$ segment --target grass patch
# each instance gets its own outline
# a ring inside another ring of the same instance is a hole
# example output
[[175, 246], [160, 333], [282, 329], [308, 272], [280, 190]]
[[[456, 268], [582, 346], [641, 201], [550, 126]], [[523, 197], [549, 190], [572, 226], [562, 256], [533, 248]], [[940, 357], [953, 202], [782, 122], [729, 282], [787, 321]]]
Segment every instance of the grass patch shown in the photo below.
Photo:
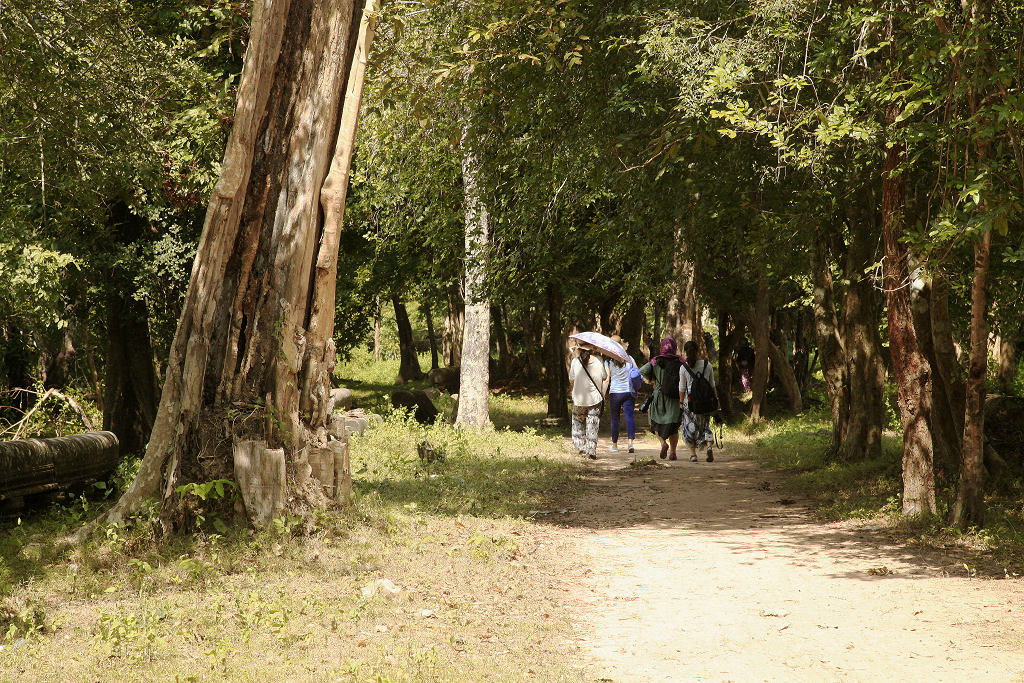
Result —
[[901, 518], [902, 496], [901, 436], [890, 432], [883, 434], [882, 454], [876, 458], [850, 462], [836, 460], [827, 454], [831, 426], [828, 412], [810, 410], [800, 415], [783, 418], [752, 427], [748, 424], [742, 427], [753, 439], [756, 458], [765, 465], [788, 474], [786, 486], [815, 502], [815, 513], [825, 521], [876, 520], [924, 546], [963, 552], [970, 573], [985, 565], [987, 573], [998, 575], [1024, 574], [1024, 481], [1001, 481], [997, 487], [990, 485], [986, 495], [986, 527], [963, 532], [948, 527], [944, 521], [955, 498], [955, 480], [939, 472], [936, 494], [937, 515], [929, 519], [908, 521]]
[[[423, 427], [396, 412], [352, 443], [355, 501], [350, 509], [322, 514], [302, 537], [294, 520], [284, 519], [266, 531], [235, 530], [156, 540], [147, 514], [127, 526], [112, 527], [85, 547], [62, 544], [62, 538], [97, 513], [95, 501], [68, 502], [4, 531], [0, 545], [0, 575], [5, 581], [0, 602], [0, 680], [119, 679], [344, 680], [584, 680], [569, 638], [573, 625], [548, 577], [564, 554], [531, 518], [531, 511], [551, 507], [554, 491], [562, 495], [580, 485], [580, 464], [562, 450], [561, 442], [527, 430], [465, 433], [446, 425]], [[414, 445], [427, 437], [445, 457], [431, 464], [419, 462]], [[509, 406], [509, 412], [529, 413], [532, 408]]]

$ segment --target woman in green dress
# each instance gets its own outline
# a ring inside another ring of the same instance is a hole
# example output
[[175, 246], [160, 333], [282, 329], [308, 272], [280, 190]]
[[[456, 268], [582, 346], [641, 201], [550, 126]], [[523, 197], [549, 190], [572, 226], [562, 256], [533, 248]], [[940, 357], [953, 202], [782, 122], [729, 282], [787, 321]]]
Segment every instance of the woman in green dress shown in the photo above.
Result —
[[649, 408], [651, 431], [658, 436], [661, 442], [660, 458], [664, 459], [677, 460], [676, 450], [679, 434], [679, 428], [682, 415], [680, 407], [678, 389], [681, 360], [676, 352], [677, 348], [675, 338], [666, 338], [661, 341], [660, 353], [638, 370], [642, 376], [655, 384], [653, 398]]

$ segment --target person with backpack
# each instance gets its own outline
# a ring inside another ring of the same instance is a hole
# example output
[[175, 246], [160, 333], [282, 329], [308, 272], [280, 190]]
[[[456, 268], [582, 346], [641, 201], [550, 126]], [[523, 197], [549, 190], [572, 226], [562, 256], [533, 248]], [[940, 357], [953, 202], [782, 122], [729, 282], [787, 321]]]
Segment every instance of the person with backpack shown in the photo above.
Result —
[[571, 432], [573, 444], [581, 454], [585, 454], [591, 459], [597, 459], [596, 453], [600, 416], [609, 384], [609, 379], [603, 362], [587, 348], [579, 348], [577, 357], [572, 360], [569, 371], [569, 378], [573, 405], [571, 417]]
[[[617, 444], [620, 428], [620, 412], [624, 415], [628, 442], [628, 453], [634, 453], [635, 426], [634, 413], [638, 387], [634, 387], [631, 377], [636, 366], [636, 362], [631, 356], [627, 356], [628, 360], [624, 362], [609, 358], [605, 362], [605, 370], [610, 379], [608, 398], [610, 406], [610, 431], [612, 443], [607, 450], [612, 453], [618, 451]], [[610, 338], [625, 347], [627, 346], [617, 335]]]
[[685, 361], [681, 367], [678, 388], [681, 403], [682, 413], [680, 430], [685, 444], [691, 449], [690, 462], [698, 462], [697, 449], [707, 447], [706, 462], [714, 462], [713, 450], [714, 438], [711, 428], [711, 416], [718, 410], [719, 400], [714, 381], [714, 372], [711, 363], [704, 359], [698, 360], [698, 344], [691, 339], [684, 346]]
[[669, 337], [662, 340], [660, 346], [660, 353], [638, 370], [645, 379], [654, 383], [655, 387], [648, 410], [652, 432], [658, 436], [661, 442], [660, 458], [673, 460], [677, 459], [676, 451], [678, 440], [681, 415], [678, 390], [681, 361], [676, 352], [677, 347], [675, 339]]

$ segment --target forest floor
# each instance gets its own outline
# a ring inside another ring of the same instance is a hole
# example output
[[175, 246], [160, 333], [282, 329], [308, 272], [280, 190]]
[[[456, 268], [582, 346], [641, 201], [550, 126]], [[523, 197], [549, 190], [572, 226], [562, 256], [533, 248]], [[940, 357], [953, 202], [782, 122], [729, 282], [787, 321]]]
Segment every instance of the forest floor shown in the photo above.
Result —
[[810, 514], [810, 501], [791, 498], [779, 474], [763, 469], [751, 458], [753, 446], [745, 441], [730, 444], [711, 462], [691, 463], [682, 448], [679, 462], [657, 461], [657, 442], [638, 441], [638, 467], [624, 450], [611, 455], [602, 437], [597, 460], [589, 468], [590, 486], [554, 521], [567, 526], [551, 529], [552, 543], [568, 549], [560, 587], [576, 611], [583, 656], [595, 662], [595, 675], [613, 681], [708, 680], [862, 681], [911, 679], [1024, 681], [1024, 592], [1021, 577], [979, 578], [958, 552], [916, 547], [876, 522], [821, 523]]

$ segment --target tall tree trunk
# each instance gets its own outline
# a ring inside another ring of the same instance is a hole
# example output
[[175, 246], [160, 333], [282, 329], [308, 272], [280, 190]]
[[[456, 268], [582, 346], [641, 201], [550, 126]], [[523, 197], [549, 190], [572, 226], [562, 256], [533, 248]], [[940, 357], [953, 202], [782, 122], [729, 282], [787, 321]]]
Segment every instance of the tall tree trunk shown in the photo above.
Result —
[[397, 382], [402, 383], [419, 380], [424, 376], [419, 364], [414, 335], [406, 308], [397, 295], [393, 295], [392, 300], [396, 319], [399, 344], [400, 366]]
[[543, 336], [544, 316], [544, 311], [538, 307], [524, 312], [522, 322], [524, 335], [523, 342], [527, 363], [525, 375], [530, 381], [539, 380], [544, 376], [543, 372], [545, 364], [543, 359], [545, 353]]
[[458, 367], [461, 363], [461, 357], [463, 341], [464, 321], [464, 306], [458, 285], [451, 285], [447, 291], [447, 311], [444, 323], [443, 352], [445, 365], [449, 367]]
[[754, 339], [755, 361], [753, 370], [751, 407], [750, 420], [756, 424], [761, 420], [765, 410], [765, 400], [769, 376], [769, 361], [770, 355], [768, 347], [770, 343], [769, 334], [770, 315], [769, 306], [769, 292], [766, 278], [760, 273], [758, 280], [758, 286], [756, 303], [751, 324]]
[[850, 402], [846, 360], [846, 353], [840, 333], [834, 302], [834, 293], [826, 243], [821, 235], [816, 235], [812, 269], [814, 279], [813, 308], [816, 336], [820, 363], [831, 410], [832, 428], [829, 451], [833, 455], [838, 455], [845, 440], [849, 421], [849, 408]]
[[681, 236], [681, 228], [677, 228], [675, 242], [675, 251], [673, 257], [673, 274], [669, 296], [666, 306], [664, 328], [661, 336], [675, 338], [680, 345], [689, 339], [693, 333], [692, 326], [695, 315], [694, 310], [696, 306], [693, 263], [686, 259], [686, 248]]
[[568, 391], [568, 379], [565, 367], [566, 351], [564, 341], [564, 326], [562, 313], [563, 299], [562, 293], [553, 283], [549, 283], [546, 290], [548, 329], [546, 351], [546, 368], [548, 391], [547, 416], [567, 421], [569, 415], [567, 399]]
[[876, 259], [874, 251], [877, 237], [872, 221], [857, 207], [851, 210], [851, 234], [845, 271], [848, 282], [844, 299], [844, 319], [843, 346], [846, 352], [846, 377], [849, 384], [848, 396], [849, 402], [848, 420], [845, 438], [840, 450], [840, 457], [846, 460], [880, 457], [882, 428], [884, 420], [884, 385], [886, 372], [877, 322], [879, 312], [876, 303], [876, 290], [870, 276], [864, 272]]
[[191, 279], [169, 357], [160, 405], [139, 475], [104, 520], [117, 522], [135, 511], [146, 497], [163, 497], [161, 519], [166, 530], [188, 521], [175, 490], [178, 485], [221, 478], [238, 479], [249, 517], [265, 522], [286, 507], [295, 514], [324, 504], [347, 475], [339, 449], [329, 442], [327, 409], [335, 352], [332, 338], [337, 250], [367, 52], [373, 34], [374, 0], [367, 0], [367, 12], [350, 0], [260, 0], [255, 3], [245, 61], [238, 88], [235, 115], [218, 182], [211, 197]]
[[430, 304], [427, 301], [423, 306], [427, 328], [428, 339], [431, 355], [431, 369], [439, 369], [439, 356], [438, 347], [433, 322], [433, 318]]
[[[937, 336], [931, 321], [939, 315], [933, 314], [932, 309], [934, 305], [944, 305], [943, 301], [933, 301], [933, 287], [927, 279], [920, 279], [920, 287], [912, 289], [911, 304], [917, 337], [921, 351], [932, 370], [932, 407], [930, 425], [932, 436], [934, 467], [950, 472], [959, 467], [960, 459], [960, 442], [963, 434], [958, 433], [950, 396], [947, 394], [948, 380], [940, 376], [940, 366], [936, 346]], [[959, 411], [961, 418], [963, 413], [963, 405], [961, 401]]]
[[488, 407], [489, 391], [490, 331], [490, 304], [486, 284], [489, 219], [487, 208], [483, 201], [479, 184], [478, 163], [467, 128], [463, 136], [463, 156], [462, 165], [465, 208], [465, 254], [464, 271], [465, 325], [463, 333], [462, 360], [460, 367], [460, 390], [456, 423], [479, 429], [487, 428], [490, 424]]
[[[903, 429], [903, 515], [912, 516], [935, 513], [932, 437], [929, 424], [931, 415], [931, 373], [927, 361], [920, 350], [914, 327], [909, 298], [909, 271], [906, 247], [902, 240], [904, 232], [905, 190], [905, 173], [902, 169], [905, 159], [905, 146], [900, 142], [889, 140], [885, 155], [882, 184], [882, 221], [885, 256], [883, 264], [884, 283], [887, 294], [890, 347]], [[888, 112], [889, 122], [895, 121], [895, 112]]]
[[986, 378], [988, 355], [988, 332], [986, 319], [988, 278], [992, 235], [990, 229], [974, 244], [974, 275], [972, 289], [970, 358], [968, 373], [961, 470], [957, 496], [951, 512], [951, 524], [961, 528], [983, 525], [985, 509], [982, 485], [984, 445], [984, 411], [986, 395]]

